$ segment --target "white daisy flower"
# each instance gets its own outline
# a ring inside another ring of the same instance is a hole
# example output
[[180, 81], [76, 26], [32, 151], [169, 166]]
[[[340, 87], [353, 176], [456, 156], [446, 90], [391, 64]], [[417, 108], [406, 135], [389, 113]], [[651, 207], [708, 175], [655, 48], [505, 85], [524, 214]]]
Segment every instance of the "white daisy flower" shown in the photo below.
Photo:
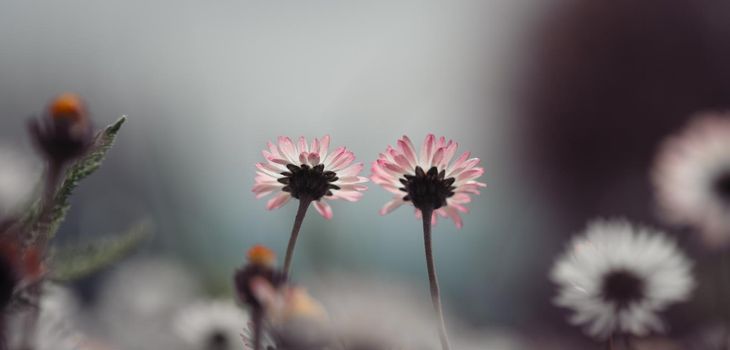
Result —
[[664, 218], [671, 224], [690, 225], [700, 230], [706, 242], [711, 245], [724, 245], [730, 243], [730, 114], [721, 115], [709, 114], [694, 119], [680, 134], [670, 137], [661, 147], [652, 175], [658, 202]]
[[174, 322], [174, 328], [179, 337], [187, 343], [193, 350], [218, 350], [241, 349], [243, 344], [241, 334], [249, 321], [244, 312], [237, 307], [232, 301], [214, 300], [216, 301], [200, 301], [185, 308], [179, 313]]
[[657, 314], [671, 304], [687, 299], [694, 286], [690, 262], [678, 249], [675, 243], [664, 235], [651, 229], [636, 227], [624, 220], [596, 221], [590, 224], [584, 234], [574, 238], [563, 255], [559, 257], [551, 272], [551, 278], [560, 288], [555, 304], [571, 309], [574, 313], [570, 320], [574, 325], [582, 326], [589, 335], [604, 339], [615, 334], [647, 335], [650, 331], [663, 331], [663, 323]]
[[20, 206], [29, 198], [37, 181], [38, 169], [30, 158], [23, 157], [11, 148], [7, 147], [0, 147], [0, 180], [0, 216], [7, 214]]
[[[78, 301], [70, 290], [53, 284], [46, 284], [39, 305], [39, 312], [34, 335], [31, 341], [34, 348], [38, 350], [74, 350], [85, 349], [86, 337], [79, 331], [77, 323], [77, 316], [79, 312]], [[9, 324], [9, 337], [8, 341], [11, 349], [21, 348], [27, 331], [27, 322], [31, 312], [30, 309], [16, 314], [12, 314]]]
[[181, 341], [172, 328], [173, 320], [181, 308], [198, 300], [199, 285], [186, 268], [174, 262], [158, 258], [143, 258], [126, 262], [117, 267], [109, 276], [101, 289], [97, 310], [98, 324], [117, 349], [178, 349], [182, 347]]

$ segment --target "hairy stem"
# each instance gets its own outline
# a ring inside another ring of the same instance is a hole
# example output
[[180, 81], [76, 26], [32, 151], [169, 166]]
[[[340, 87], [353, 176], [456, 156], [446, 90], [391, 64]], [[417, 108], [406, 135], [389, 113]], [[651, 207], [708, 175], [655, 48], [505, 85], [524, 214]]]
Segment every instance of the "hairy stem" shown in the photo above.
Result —
[[439, 286], [437, 278], [432, 250], [431, 227], [431, 219], [433, 211], [431, 210], [422, 211], [423, 226], [426, 262], [430, 286], [430, 290], [433, 306], [437, 315], [439, 323], [439, 335], [441, 344], [443, 350], [449, 350], [450, 346], [444, 320], [440, 296]]
[[286, 279], [288, 279], [291, 264], [296, 243], [303, 220], [306, 214], [308, 208], [312, 201], [311, 199], [302, 197], [299, 200], [299, 205], [292, 230], [287, 249], [285, 259], [283, 272]]

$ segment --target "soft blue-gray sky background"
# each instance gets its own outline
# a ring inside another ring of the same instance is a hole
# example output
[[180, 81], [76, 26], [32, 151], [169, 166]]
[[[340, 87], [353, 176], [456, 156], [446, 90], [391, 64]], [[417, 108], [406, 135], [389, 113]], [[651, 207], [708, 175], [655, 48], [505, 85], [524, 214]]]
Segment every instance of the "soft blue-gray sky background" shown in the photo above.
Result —
[[[405, 132], [419, 142], [429, 131], [452, 138], [482, 159], [489, 188], [473, 202], [463, 230], [457, 231], [450, 221], [442, 221], [435, 230], [437, 262], [448, 306], [475, 323], [494, 321], [510, 323], [528, 314], [521, 301], [531, 295], [523, 272], [548, 262], [540, 253], [540, 228], [548, 217], [541, 210], [541, 201], [521, 179], [515, 157], [515, 125], [511, 125], [512, 108], [506, 103], [520, 55], [525, 25], [535, 13], [535, 1], [379, 1], [357, 2], [327, 1], [51, 1], [5, 0], [0, 7], [0, 136], [5, 142], [31, 153], [23, 130], [26, 118], [41, 111], [47, 100], [59, 92], [73, 91], [85, 96], [99, 126], [125, 113], [130, 118], [104, 168], [80, 187], [71, 216], [63, 229], [63, 238], [70, 241], [118, 230], [144, 216], [155, 221], [159, 234], [148, 251], [177, 255], [187, 260], [205, 277], [224, 279], [243, 259], [243, 252], [253, 243], [263, 243], [283, 252], [296, 207], [292, 204], [271, 213], [250, 192], [254, 175], [254, 163], [261, 160], [260, 149], [278, 135], [313, 137], [331, 133], [334, 146], [345, 145], [367, 164]], [[312, 211], [305, 221], [295, 261], [295, 271], [306, 285], [306, 274], [335, 269], [401, 277], [426, 286], [421, 232], [411, 210], [405, 207], [383, 218], [376, 211], [390, 196], [372, 183], [361, 203], [334, 202], [334, 219], [328, 223]]]

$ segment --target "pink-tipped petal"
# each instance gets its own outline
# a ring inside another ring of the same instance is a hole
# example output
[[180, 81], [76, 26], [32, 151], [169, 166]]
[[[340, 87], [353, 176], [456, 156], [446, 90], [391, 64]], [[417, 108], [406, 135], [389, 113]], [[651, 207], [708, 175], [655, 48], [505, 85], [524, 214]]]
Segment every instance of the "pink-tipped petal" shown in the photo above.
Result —
[[454, 142], [453, 142], [448, 145], [447, 146], [445, 150], [443, 159], [441, 163], [442, 164], [437, 165], [441, 169], [445, 169], [448, 165], [448, 164], [452, 159], [456, 152], [458, 148], [458, 143]]
[[315, 201], [314, 204], [315, 208], [319, 214], [323, 216], [326, 220], [331, 220], [333, 216], [333, 213], [330, 205], [321, 199], [320, 201]]
[[267, 202], [266, 209], [268, 210], [272, 210], [277, 209], [281, 207], [287, 203], [291, 198], [291, 195], [287, 192], [282, 192], [282, 193], [272, 198]]
[[328, 150], [330, 143], [330, 137], [329, 135], [325, 135], [321, 140], [320, 149], [320, 158], [325, 160], [328, 154]]
[[484, 169], [480, 168], [475, 168], [464, 172], [460, 174], [456, 177], [456, 180], [459, 181], [471, 180], [479, 177], [484, 174]]
[[444, 212], [451, 218], [457, 228], [460, 229], [463, 227], [463, 223], [462, 219], [460, 215], [454, 208], [450, 207], [447, 207], [443, 208]]
[[409, 162], [414, 169], [417, 164], [417, 159], [415, 151], [411, 142], [408, 138], [404, 135], [402, 139], [397, 142], [400, 149], [403, 154]]
[[441, 147], [435, 152], [429, 168], [434, 166], [438, 166], [441, 162], [443, 160], [444, 154], [444, 149], [445, 148]]
[[292, 141], [289, 137], [284, 137], [282, 136], [278, 138], [278, 144], [281, 155], [286, 159], [292, 163], [296, 163], [298, 158], [298, 153], [297, 155], [296, 149]]
[[306, 152], [308, 153], [309, 151], [306, 139], [302, 136], [301, 136], [298, 141], [298, 151], [299, 153]]
[[308, 160], [308, 154], [307, 152], [303, 152], [299, 154], [299, 161], [301, 164], [305, 164], [309, 165]]
[[405, 203], [400, 197], [396, 197], [388, 202], [380, 209], [379, 214], [381, 215], [385, 215], [393, 211], [401, 206]]
[[[432, 134], [428, 134], [424, 141], [423, 145], [421, 149], [420, 158], [420, 164], [426, 166], [429, 164], [432, 158], [434, 143], [435, 136]], [[427, 168], [423, 170], [428, 170]]]
[[318, 153], [311, 152], [313, 153], [309, 153], [308, 158], [308, 163], [313, 166], [315, 166], [319, 164], [320, 162], [320, 158]]
[[319, 140], [320, 139], [314, 138], [310, 149], [311, 152], [320, 155], [320, 145]]
[[361, 172], [364, 167], [364, 163], [355, 163], [357, 164], [352, 164], [352, 165], [339, 171], [338, 174], [340, 177], [344, 177], [355, 176]]

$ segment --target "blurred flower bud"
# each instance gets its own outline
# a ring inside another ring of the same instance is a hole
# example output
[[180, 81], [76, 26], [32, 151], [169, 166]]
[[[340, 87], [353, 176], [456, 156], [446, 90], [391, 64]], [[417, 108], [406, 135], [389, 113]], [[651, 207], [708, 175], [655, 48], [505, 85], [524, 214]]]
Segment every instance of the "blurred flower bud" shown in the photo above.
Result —
[[261, 304], [257, 299], [252, 290], [251, 284], [254, 278], [260, 278], [266, 281], [272, 286], [277, 287], [283, 283], [284, 279], [282, 274], [274, 268], [276, 260], [275, 254], [269, 249], [261, 245], [256, 245], [247, 251], [247, 256], [248, 262], [241, 269], [237, 270], [234, 276], [234, 284], [240, 301], [253, 309], [261, 309]]
[[55, 98], [50, 104], [45, 116], [38, 120], [34, 119], [30, 121], [29, 128], [31, 136], [37, 148], [50, 164], [61, 165], [68, 161], [81, 155], [87, 151], [93, 140], [93, 129], [85, 106], [80, 97], [74, 94], [64, 93]]

